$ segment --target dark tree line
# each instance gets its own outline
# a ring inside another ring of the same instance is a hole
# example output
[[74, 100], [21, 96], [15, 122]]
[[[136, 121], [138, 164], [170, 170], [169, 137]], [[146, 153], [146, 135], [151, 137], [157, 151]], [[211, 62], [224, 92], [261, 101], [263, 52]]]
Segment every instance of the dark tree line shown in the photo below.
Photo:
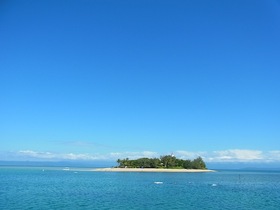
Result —
[[189, 160], [177, 159], [175, 156], [171, 155], [165, 155], [167, 156], [162, 156], [159, 158], [141, 158], [133, 160], [127, 159], [129, 158], [123, 159], [118, 159], [117, 161], [119, 169], [120, 168], [126, 168], [124, 167], [131, 168], [164, 168], [193, 169], [206, 169], [206, 165], [202, 158], [200, 157], [197, 158], [193, 160]]

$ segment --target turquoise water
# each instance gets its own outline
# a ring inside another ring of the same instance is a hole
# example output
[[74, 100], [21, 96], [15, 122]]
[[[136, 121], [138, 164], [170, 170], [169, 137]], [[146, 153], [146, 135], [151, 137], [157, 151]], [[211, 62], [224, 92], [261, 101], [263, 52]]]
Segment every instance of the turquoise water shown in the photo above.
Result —
[[[266, 171], [221, 171], [213, 173], [143, 173], [97, 172], [83, 171], [78, 169], [62, 170], [62, 168], [44, 168], [32, 167], [28, 168], [20, 167], [0, 167], [0, 209], [68, 209], [66, 210], [86, 209], [196, 209], [280, 209], [280, 172]], [[154, 182], [162, 182], [160, 185]]]

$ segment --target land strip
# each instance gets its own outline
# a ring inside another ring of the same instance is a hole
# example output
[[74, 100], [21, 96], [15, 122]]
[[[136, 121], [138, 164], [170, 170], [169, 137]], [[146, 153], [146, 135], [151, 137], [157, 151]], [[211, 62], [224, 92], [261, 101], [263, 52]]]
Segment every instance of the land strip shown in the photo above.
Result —
[[195, 173], [200, 172], [198, 173], [205, 172], [215, 172], [214, 170], [202, 169], [167, 169], [149, 168], [97, 168], [99, 169], [95, 169], [92, 171], [109, 172], [168, 172], [185, 173]]

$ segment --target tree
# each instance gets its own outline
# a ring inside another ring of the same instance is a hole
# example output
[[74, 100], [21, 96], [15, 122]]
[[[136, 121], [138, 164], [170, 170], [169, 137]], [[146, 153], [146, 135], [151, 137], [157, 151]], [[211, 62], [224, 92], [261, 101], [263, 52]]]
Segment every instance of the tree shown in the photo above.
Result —
[[184, 162], [186, 162], [182, 159], [176, 159], [176, 167], [180, 168], [184, 168]]
[[160, 167], [160, 163], [161, 163], [160, 159], [156, 158], [155, 158], [151, 159], [151, 160], [150, 164], [151, 168], [156, 168]]
[[188, 169], [192, 169], [192, 161], [190, 160], [184, 160], [183, 167], [183, 168]]
[[201, 157], [199, 157], [193, 160], [193, 161], [189, 160], [177, 159], [175, 156], [171, 155], [164, 155], [166, 156], [161, 156], [159, 160], [159, 158], [141, 158], [134, 160], [129, 160], [128, 158], [122, 159], [117, 159], [118, 167], [122, 168], [126, 167], [131, 168], [157, 168], [161, 167], [168, 168], [175, 168], [196, 169], [206, 169], [206, 165]]
[[200, 157], [197, 158], [192, 161], [192, 168], [195, 169], [206, 169], [206, 165], [202, 158]]
[[171, 155], [167, 155], [165, 156], [161, 156], [161, 159], [160, 157], [162, 164], [163, 162], [163, 166], [166, 168], [171, 168], [176, 166], [176, 157]]

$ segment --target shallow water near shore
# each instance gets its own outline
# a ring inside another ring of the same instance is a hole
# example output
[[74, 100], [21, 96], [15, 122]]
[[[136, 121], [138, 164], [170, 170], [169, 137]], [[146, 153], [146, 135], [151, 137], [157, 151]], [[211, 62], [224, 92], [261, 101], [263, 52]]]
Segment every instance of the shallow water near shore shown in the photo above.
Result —
[[0, 167], [0, 209], [115, 209], [228, 209], [280, 209], [280, 171], [219, 171], [212, 173], [174, 173], [108, 172], [96, 172], [85, 169], [74, 168], [6, 167]]

